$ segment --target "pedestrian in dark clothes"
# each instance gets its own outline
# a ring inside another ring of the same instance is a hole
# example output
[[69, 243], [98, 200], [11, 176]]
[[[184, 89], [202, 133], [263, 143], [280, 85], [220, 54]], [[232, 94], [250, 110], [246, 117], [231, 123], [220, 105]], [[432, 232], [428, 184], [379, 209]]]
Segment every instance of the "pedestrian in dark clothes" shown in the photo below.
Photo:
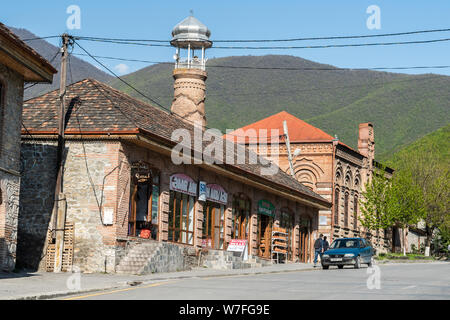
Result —
[[323, 241], [323, 249], [322, 253], [323, 253], [329, 249], [329, 241], [328, 243], [327, 238], [328, 237], [324, 236]]
[[317, 264], [317, 260], [318, 256], [322, 254], [323, 250], [323, 234], [320, 234], [319, 238], [314, 242], [315, 257], [314, 258], [314, 268]]

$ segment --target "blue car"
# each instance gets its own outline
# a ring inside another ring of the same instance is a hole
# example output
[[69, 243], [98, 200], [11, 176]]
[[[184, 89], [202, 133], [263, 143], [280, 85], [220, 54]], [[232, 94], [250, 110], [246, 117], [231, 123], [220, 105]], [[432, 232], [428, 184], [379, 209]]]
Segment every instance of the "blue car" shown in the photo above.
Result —
[[374, 250], [369, 243], [369, 242], [362, 238], [341, 238], [333, 241], [329, 249], [322, 254], [321, 261], [323, 269], [327, 269], [331, 266], [336, 266], [341, 269], [346, 265], [352, 265], [357, 269], [361, 267], [361, 264], [367, 264], [369, 267], [372, 266], [373, 260]]

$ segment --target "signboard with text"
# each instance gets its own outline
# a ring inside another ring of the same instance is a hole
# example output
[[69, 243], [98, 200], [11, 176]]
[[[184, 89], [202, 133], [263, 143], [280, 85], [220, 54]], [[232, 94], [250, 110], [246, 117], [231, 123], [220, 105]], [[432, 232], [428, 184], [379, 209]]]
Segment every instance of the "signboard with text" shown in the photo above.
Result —
[[187, 194], [192, 196], [196, 196], [197, 194], [197, 184], [193, 179], [188, 176], [184, 174], [175, 174], [170, 176], [170, 190], [171, 190]]
[[275, 217], [275, 207], [270, 201], [262, 199], [258, 203], [258, 214], [266, 215], [271, 217]]
[[244, 261], [248, 259], [247, 240], [241, 239], [232, 239], [229, 243], [227, 249], [227, 251], [232, 252], [240, 252], [242, 257]]

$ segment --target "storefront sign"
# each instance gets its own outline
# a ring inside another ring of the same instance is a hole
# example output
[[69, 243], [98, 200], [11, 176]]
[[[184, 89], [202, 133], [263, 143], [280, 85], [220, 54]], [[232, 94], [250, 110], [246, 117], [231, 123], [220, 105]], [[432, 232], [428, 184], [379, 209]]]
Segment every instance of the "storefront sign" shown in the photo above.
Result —
[[197, 184], [193, 179], [188, 176], [184, 174], [175, 174], [170, 177], [170, 190], [171, 190], [187, 194], [192, 196], [196, 196], [197, 194]]
[[206, 201], [207, 197], [206, 195], [207, 193], [207, 186], [206, 182], [202, 181], [200, 181], [199, 184], [199, 195], [198, 200], [201, 201]]
[[227, 251], [232, 252], [241, 252], [241, 256], [243, 257], [243, 260], [247, 260], [248, 259], [247, 240], [237, 239], [232, 239], [229, 243], [227, 249]]
[[206, 198], [207, 200], [219, 203], [225, 205], [227, 204], [228, 196], [227, 192], [219, 185], [215, 184], [208, 184], [206, 187]]
[[270, 201], [266, 200], [260, 200], [258, 203], [258, 214], [266, 215], [271, 217], [275, 217], [275, 207]]

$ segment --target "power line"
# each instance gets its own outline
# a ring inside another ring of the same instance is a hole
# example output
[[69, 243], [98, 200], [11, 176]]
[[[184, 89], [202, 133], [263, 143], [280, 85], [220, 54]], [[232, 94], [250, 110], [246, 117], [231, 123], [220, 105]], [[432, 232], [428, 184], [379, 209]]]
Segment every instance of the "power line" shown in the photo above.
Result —
[[139, 90], [137, 89], [119, 76], [93, 56], [81, 46], [78, 42], [79, 41], [75, 41], [74, 43], [95, 61], [117, 78], [125, 84], [141, 95], [157, 105], [162, 108], [166, 109], [168, 109], [159, 103], [154, 99], [146, 95]]
[[[255, 50], [280, 50], [285, 49], [289, 50], [294, 49], [320, 49], [333, 48], [354, 47], [377, 46], [405, 45], [410, 44], [419, 44], [434, 43], [441, 42], [450, 41], [450, 38], [443, 38], [441, 39], [423, 40], [392, 42], [363, 43], [355, 44], [332, 44], [326, 45], [304, 46], [263, 46], [265, 47], [257, 46], [213, 46], [209, 49], [232, 49]], [[155, 44], [137, 42], [123, 41], [99, 40], [77, 38], [81, 40], [94, 41], [108, 43], [128, 45], [132, 45], [156, 47], [172, 47], [171, 45]]]
[[[59, 47], [56, 53], [51, 59], [52, 60], [49, 60], [50, 65], [59, 53], [60, 52], [60, 48]], [[36, 82], [32, 84], [27, 87], [24, 88], [24, 90], [26, 90], [40, 83], [38, 82]]]
[[233, 49], [256, 50], [265, 50], [270, 49], [268, 50], [293, 49], [319, 49], [334, 48], [353, 47], [376, 46], [404, 45], [411, 44], [420, 44], [441, 42], [450, 41], [450, 38], [442, 38], [444, 39], [420, 40], [413, 41], [395, 42], [379, 42], [375, 43], [353, 44], [334, 44], [326, 45], [304, 46], [279, 46], [261, 47], [239, 46], [212, 46], [211, 49]]
[[[442, 29], [438, 29], [410, 31], [404, 32], [390, 33], [370, 35], [359, 35], [337, 36], [313, 37], [296, 38], [278, 39], [227, 39], [223, 40], [217, 39], [211, 39], [211, 41], [216, 42], [224, 43], [229, 42], [282, 42], [305, 41], [330, 40], [345, 39], [350, 39], [373, 38], [380, 37], [399, 36], [430, 33], [446, 32], [450, 31], [450, 28], [444, 28]], [[77, 37], [82, 40], [101, 41], [108, 41], [131, 42], [146, 42], [165, 43], [169, 43], [171, 40], [151, 39], [141, 39], [119, 38], [91, 37], [85, 36]]]
[[53, 36], [39, 37], [25, 39], [21, 39], [22, 41], [26, 41], [41, 40], [53, 38], [58, 38], [62, 36], [58, 35], [57, 36]]
[[[450, 68], [450, 65], [423, 66], [413, 66], [391, 67], [379, 67], [357, 68], [307, 68], [285, 67], [262, 67], [240, 66], [214, 65], [208, 65], [207, 68], [221, 68], [240, 69], [263, 70], [276, 70], [297, 71], [295, 70], [304, 71], [346, 71], [381, 70], [396, 70], [419, 69], [431, 69]], [[137, 62], [155, 64], [169, 64], [173, 65], [173, 62], [161, 61], [154, 61], [135, 59], [122, 58], [116, 57], [106, 56], [102, 56], [92, 55], [97, 58], [130, 62]], [[73, 53], [74, 55], [83, 56], [87, 56], [89, 55], [78, 53]]]

